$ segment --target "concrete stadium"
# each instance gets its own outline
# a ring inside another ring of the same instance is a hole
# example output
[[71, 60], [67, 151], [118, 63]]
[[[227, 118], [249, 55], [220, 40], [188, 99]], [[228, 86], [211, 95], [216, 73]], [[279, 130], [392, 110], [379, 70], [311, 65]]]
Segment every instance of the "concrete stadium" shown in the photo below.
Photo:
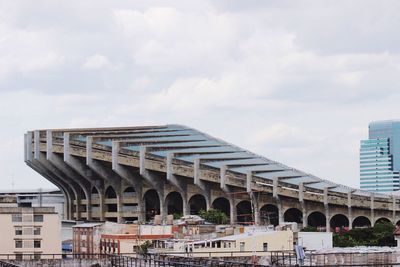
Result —
[[65, 219], [88, 220], [104, 220], [122, 222], [138, 220], [143, 222], [152, 218], [158, 213], [163, 219], [168, 214], [196, 214], [202, 209], [214, 208], [225, 212], [230, 219], [230, 224], [270, 224], [277, 225], [284, 222], [296, 222], [304, 226], [311, 226], [325, 228], [327, 232], [336, 227], [370, 227], [378, 221], [390, 221], [397, 224], [400, 218], [398, 197], [390, 195], [371, 193], [351, 188], [325, 180], [258, 155], [191, 128], [179, 125], [113, 128], [37, 130], [25, 133], [25, 163], [58, 187], [65, 195]]

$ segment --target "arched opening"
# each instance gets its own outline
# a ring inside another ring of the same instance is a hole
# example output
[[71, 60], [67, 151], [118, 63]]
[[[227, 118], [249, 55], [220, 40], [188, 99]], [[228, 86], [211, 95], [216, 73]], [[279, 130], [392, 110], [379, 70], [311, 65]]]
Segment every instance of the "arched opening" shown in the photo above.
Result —
[[265, 205], [260, 209], [260, 217], [262, 224], [268, 225], [272, 225], [277, 226], [279, 223], [279, 212], [278, 208], [275, 205], [269, 204]]
[[190, 214], [198, 215], [200, 210], [206, 210], [206, 201], [205, 197], [199, 194], [195, 194], [197, 195], [192, 196], [189, 201]]
[[123, 195], [123, 197], [126, 198], [132, 198], [136, 196], [136, 192], [134, 188], [132, 187], [128, 187], [124, 190]]
[[237, 217], [237, 222], [239, 223], [248, 224], [252, 224], [253, 222], [252, 210], [251, 203], [250, 201], [245, 200], [240, 202], [236, 205]]
[[180, 193], [176, 192], [172, 192], [168, 194], [166, 198], [165, 203], [167, 210], [167, 214], [171, 214], [182, 215], [183, 213], [183, 200]]
[[383, 217], [379, 218], [377, 221], [376, 219], [375, 225], [381, 223], [390, 223], [391, 222], [388, 218]]
[[396, 222], [396, 226], [400, 226], [400, 220]]
[[91, 193], [92, 205], [91, 207], [92, 217], [93, 220], [100, 220], [100, 195], [98, 190], [96, 187], [92, 187]]
[[336, 214], [338, 215], [333, 216], [330, 221], [330, 227], [334, 229], [335, 231], [336, 232], [340, 230], [341, 228], [348, 227], [349, 225], [349, 221], [347, 217], [345, 215], [341, 214]]
[[224, 212], [227, 217], [230, 218], [230, 204], [229, 200], [223, 197], [222, 197], [215, 199], [212, 204], [212, 208]]
[[317, 211], [315, 212], [310, 213], [307, 219], [307, 225], [312, 227], [321, 228], [323, 227], [326, 228], [326, 216], [322, 213]]
[[371, 227], [371, 223], [369, 219], [367, 217], [363, 216], [358, 216], [353, 220], [352, 227], [353, 229], [358, 228], [367, 228]]
[[93, 199], [94, 196], [98, 197], [99, 195], [99, 193], [96, 187], [92, 187], [91, 194]]
[[295, 222], [299, 224], [301, 224], [303, 220], [302, 216], [302, 212], [299, 209], [295, 208], [291, 208], [287, 210], [286, 210], [284, 214], [284, 221], [287, 222]]
[[110, 186], [106, 189], [105, 194], [106, 198], [109, 199], [117, 198], [116, 192], [115, 191], [112, 186]]
[[155, 215], [159, 215], [160, 213], [160, 200], [157, 191], [153, 189], [149, 190], [144, 194], [145, 214], [146, 221], [153, 219]]
[[133, 222], [137, 220], [138, 219], [137, 214], [139, 210], [138, 209], [138, 205], [137, 201], [135, 197], [137, 196], [134, 188], [130, 186], [123, 191], [123, 196], [122, 201], [123, 199], [122, 212], [123, 212], [122, 217], [123, 221], [128, 222]]
[[[116, 200], [117, 196], [115, 191], [112, 186], [108, 186], [105, 192], [105, 196], [106, 212], [114, 212], [112, 213], [118, 212], [118, 204], [117, 206]], [[116, 217], [109, 214], [108, 216], [106, 213], [107, 220], [114, 221], [116, 221]]]

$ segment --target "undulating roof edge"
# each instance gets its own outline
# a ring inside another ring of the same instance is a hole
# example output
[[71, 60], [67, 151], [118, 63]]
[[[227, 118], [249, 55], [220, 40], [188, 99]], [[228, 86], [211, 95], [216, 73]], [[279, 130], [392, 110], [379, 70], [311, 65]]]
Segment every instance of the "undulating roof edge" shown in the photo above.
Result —
[[[208, 148], [209, 154], [220, 155], [224, 153], [229, 154], [239, 153], [242, 155], [247, 155], [249, 159], [256, 159], [265, 163], [265, 165], [272, 165], [279, 166], [285, 173], [289, 172], [293, 172], [293, 178], [288, 174], [284, 181], [289, 183], [292, 178], [294, 183], [300, 183], [303, 176], [306, 182], [312, 180], [316, 181], [306, 185], [307, 187], [319, 189], [329, 187], [330, 191], [344, 193], [349, 191], [356, 195], [369, 196], [372, 194], [384, 198], [389, 198], [390, 194], [377, 193], [373, 193], [333, 182], [329, 180], [320, 178], [316, 176], [288, 166], [282, 163], [270, 159], [247, 150], [198, 130], [181, 124], [168, 124], [164, 125], [143, 126], [121, 127], [82, 128], [56, 129], [43, 129], [38, 131], [67, 132], [73, 134], [79, 134], [86, 137], [93, 133], [100, 133], [104, 132], [112, 134], [112, 136], [118, 136], [118, 132], [123, 132], [126, 136], [126, 141], [134, 141], [141, 138], [152, 138], [153, 143], [157, 141], [157, 134], [161, 135], [156, 145], [151, 145], [152, 148], [163, 147], [168, 142], [169, 146], [173, 146], [173, 142], [180, 143], [176, 146], [175, 153], [185, 153], [183, 144], [193, 142], [190, 136], [200, 136], [204, 138], [200, 142], [213, 141], [216, 145], [205, 146], [201, 149], [196, 150], [192, 148], [193, 153], [188, 150], [186, 154], [191, 154], [193, 156], [201, 152], [206, 153]], [[180, 139], [178, 135], [176, 138], [169, 138], [162, 137], [162, 132], [170, 132], [165, 136], [171, 136], [171, 131], [175, 132], [183, 131], [185, 138]], [[147, 136], [139, 134], [149, 131], [154, 133]], [[103, 141], [102, 145], [111, 146], [111, 144]], [[158, 156], [166, 156], [166, 153], [159, 153]], [[264, 177], [260, 176], [256, 172], [255, 176], [262, 178]], [[136, 134], [129, 136], [130, 131]], [[251, 164], [242, 164], [244, 166], [251, 166]], [[218, 147], [231, 149], [216, 149]], [[219, 160], [224, 160], [223, 154]], [[83, 141], [82, 136], [79, 141]], [[226, 157], [226, 162], [230, 158]], [[163, 138], [166, 140], [163, 144]], [[263, 168], [257, 167], [258, 170]], [[109, 140], [113, 140], [111, 136]]]

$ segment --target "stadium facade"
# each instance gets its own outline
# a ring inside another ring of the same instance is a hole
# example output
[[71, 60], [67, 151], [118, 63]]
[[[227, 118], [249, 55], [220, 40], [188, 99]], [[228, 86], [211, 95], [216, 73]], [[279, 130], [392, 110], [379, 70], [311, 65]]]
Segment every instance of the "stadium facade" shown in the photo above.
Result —
[[400, 219], [399, 200], [394, 196], [367, 192], [337, 184], [314, 176], [258, 155], [191, 128], [178, 125], [116, 128], [36, 130], [25, 133], [25, 163], [60, 188], [66, 199], [66, 219], [76, 219], [92, 221], [105, 220], [123, 222], [136, 220], [143, 221], [151, 219], [158, 214], [163, 218], [168, 214], [196, 214], [202, 209], [206, 210], [212, 208], [218, 209], [226, 213], [231, 223], [256, 224], [277, 224], [285, 222], [296, 222], [304, 226], [312, 226], [324, 228], [328, 231], [336, 227], [349, 227], [370, 226], [381, 220], [396, 222]]

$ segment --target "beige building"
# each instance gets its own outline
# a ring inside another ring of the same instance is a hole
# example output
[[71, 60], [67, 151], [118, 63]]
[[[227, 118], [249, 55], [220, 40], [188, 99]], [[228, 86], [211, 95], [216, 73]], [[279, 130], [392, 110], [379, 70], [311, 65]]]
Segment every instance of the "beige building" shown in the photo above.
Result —
[[286, 231], [261, 231], [249, 232], [212, 239], [199, 241], [177, 240], [170, 240], [169, 242], [155, 243], [160, 246], [154, 250], [157, 251], [171, 253], [175, 252], [180, 253], [190, 253], [191, 256], [196, 257], [204, 257], [205, 255], [213, 257], [227, 257], [250, 256], [254, 255], [254, 253], [258, 256], [268, 255], [268, 252], [275, 251], [284, 251], [293, 250], [293, 241], [294, 243], [293, 233], [290, 229]]
[[[39, 208], [5, 207], [0, 207], [0, 235], [2, 239], [0, 247], [0, 254], [11, 254], [10, 258], [20, 259], [25, 258], [35, 258], [37, 259], [49, 257], [53, 258], [53, 255], [44, 255], [47, 254], [61, 254], [61, 228], [59, 216], [55, 213], [54, 208], [44, 207]], [[8, 257], [4, 255], [0, 257]], [[59, 255], [54, 257], [61, 257]]]

